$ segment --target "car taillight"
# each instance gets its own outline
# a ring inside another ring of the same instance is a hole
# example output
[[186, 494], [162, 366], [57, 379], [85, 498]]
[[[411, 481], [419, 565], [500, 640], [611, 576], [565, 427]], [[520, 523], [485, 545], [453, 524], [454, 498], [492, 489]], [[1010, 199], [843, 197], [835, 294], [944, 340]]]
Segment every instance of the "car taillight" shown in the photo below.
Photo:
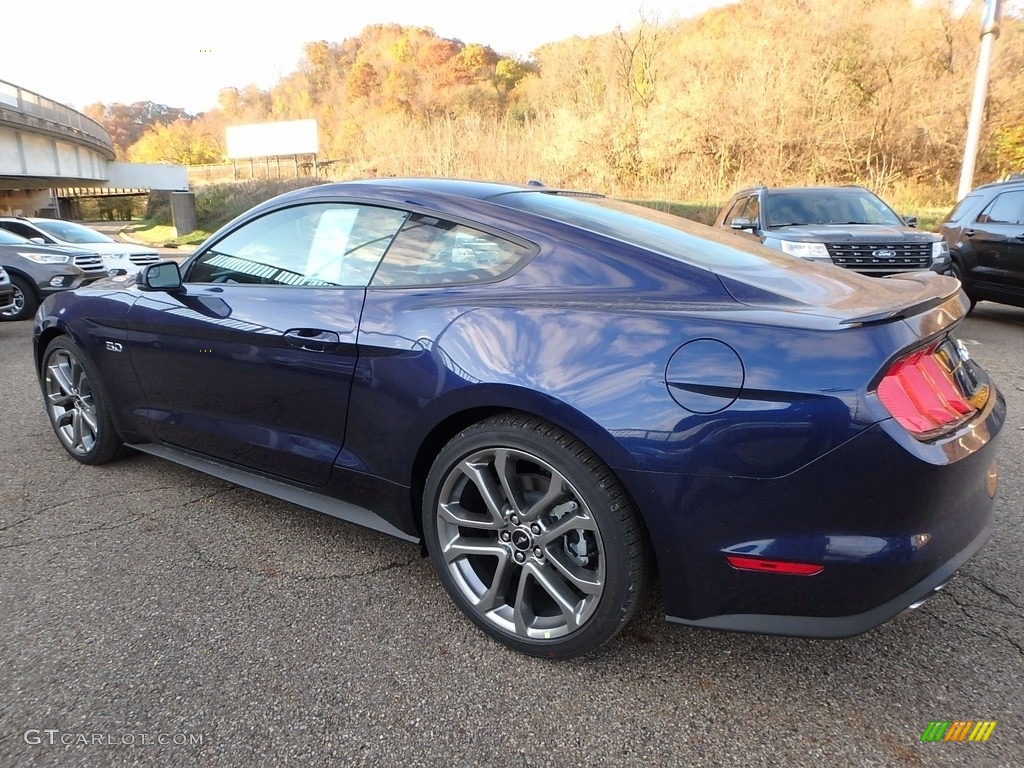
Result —
[[880, 400], [896, 421], [916, 437], [927, 438], [947, 431], [967, 419], [986, 403], [988, 396], [988, 386], [980, 383], [962, 344], [949, 340], [917, 351], [895, 361], [876, 388]]
[[823, 571], [824, 566], [820, 564], [778, 560], [732, 555], [726, 557], [728, 563], [737, 570], [809, 576], [817, 575]]

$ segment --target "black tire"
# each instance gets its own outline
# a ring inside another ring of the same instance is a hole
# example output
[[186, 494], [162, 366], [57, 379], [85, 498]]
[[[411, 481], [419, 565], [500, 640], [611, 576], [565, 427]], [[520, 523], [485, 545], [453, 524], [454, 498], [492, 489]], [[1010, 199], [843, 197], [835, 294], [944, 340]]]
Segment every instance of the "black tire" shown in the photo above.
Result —
[[953, 259], [951, 268], [953, 277], [954, 277], [961, 283], [961, 287], [970, 302], [968, 313], [974, 310], [977, 303], [977, 300], [968, 293], [964, 279], [963, 269], [960, 263], [957, 259]]
[[46, 410], [52, 426], [61, 444], [72, 457], [83, 464], [96, 465], [107, 463], [122, 454], [124, 447], [107, 409], [104, 390], [91, 365], [76, 344], [68, 337], [62, 336], [53, 340], [47, 347], [43, 357], [41, 382]]
[[454, 437], [437, 457], [426, 481], [423, 506], [424, 538], [435, 569], [453, 601], [477, 626], [506, 646], [534, 657], [565, 658], [592, 651], [611, 640], [634, 615], [646, 590], [648, 571], [644, 534], [637, 514], [613, 472], [588, 448], [570, 434], [534, 417], [510, 413], [473, 425]]
[[15, 321], [29, 319], [33, 317], [39, 304], [38, 298], [31, 284], [24, 278], [19, 275], [10, 274], [11, 282], [14, 289], [14, 306], [0, 313], [3, 320]]

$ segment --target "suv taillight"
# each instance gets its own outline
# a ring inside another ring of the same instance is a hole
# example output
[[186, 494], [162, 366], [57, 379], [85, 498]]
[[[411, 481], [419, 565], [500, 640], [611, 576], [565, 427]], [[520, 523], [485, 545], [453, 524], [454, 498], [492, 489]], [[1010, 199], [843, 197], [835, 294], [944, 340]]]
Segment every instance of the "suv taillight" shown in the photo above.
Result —
[[982, 383], [962, 344], [948, 339], [943, 342], [916, 351], [897, 360], [885, 374], [877, 388], [879, 398], [895, 420], [916, 437], [926, 439], [948, 431], [969, 418], [988, 401], [989, 391], [987, 384]]

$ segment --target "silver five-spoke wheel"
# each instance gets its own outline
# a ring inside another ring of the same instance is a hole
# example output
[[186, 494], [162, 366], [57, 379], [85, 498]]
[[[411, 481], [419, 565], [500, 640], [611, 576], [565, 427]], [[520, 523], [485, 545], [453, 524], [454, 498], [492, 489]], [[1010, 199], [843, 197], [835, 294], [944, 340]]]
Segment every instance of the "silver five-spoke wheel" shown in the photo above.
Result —
[[443, 482], [436, 521], [443, 559], [458, 588], [483, 617], [498, 627], [522, 637], [552, 639], [574, 632], [592, 615], [600, 599], [605, 581], [605, 554], [600, 532], [586, 503], [561, 473], [537, 456], [524, 451], [501, 447], [474, 452], [451, 469]]
[[98, 426], [91, 384], [87, 375], [80, 363], [66, 351], [60, 350], [50, 356], [45, 375], [45, 390], [47, 406], [57, 435], [70, 452], [84, 455], [94, 448], [98, 434]]
[[639, 525], [625, 494], [608, 469], [584, 446], [562, 431], [526, 416], [506, 415], [469, 428], [454, 439], [439, 456], [430, 476], [425, 497], [424, 530], [428, 548], [448, 591], [465, 613], [488, 633], [516, 649], [536, 655], [567, 656], [593, 649], [611, 638], [634, 612], [645, 577], [644, 549]]
[[65, 450], [78, 461], [88, 464], [101, 464], [113, 458], [121, 451], [122, 443], [104, 406], [103, 399], [98, 384], [84, 355], [75, 343], [66, 337], [57, 337], [46, 349], [41, 370], [41, 377], [46, 409], [54, 430]]

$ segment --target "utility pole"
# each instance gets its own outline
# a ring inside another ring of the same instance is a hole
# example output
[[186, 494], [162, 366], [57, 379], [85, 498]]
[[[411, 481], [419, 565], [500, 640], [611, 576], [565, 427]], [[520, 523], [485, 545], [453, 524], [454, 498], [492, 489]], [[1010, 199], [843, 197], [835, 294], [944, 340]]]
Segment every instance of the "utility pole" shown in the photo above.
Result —
[[993, 45], [999, 34], [999, 25], [1001, 18], [1002, 0], [986, 0], [982, 18], [981, 44], [974, 93], [968, 127], [967, 137], [957, 200], [962, 200], [972, 188], [977, 155], [988, 85]]

